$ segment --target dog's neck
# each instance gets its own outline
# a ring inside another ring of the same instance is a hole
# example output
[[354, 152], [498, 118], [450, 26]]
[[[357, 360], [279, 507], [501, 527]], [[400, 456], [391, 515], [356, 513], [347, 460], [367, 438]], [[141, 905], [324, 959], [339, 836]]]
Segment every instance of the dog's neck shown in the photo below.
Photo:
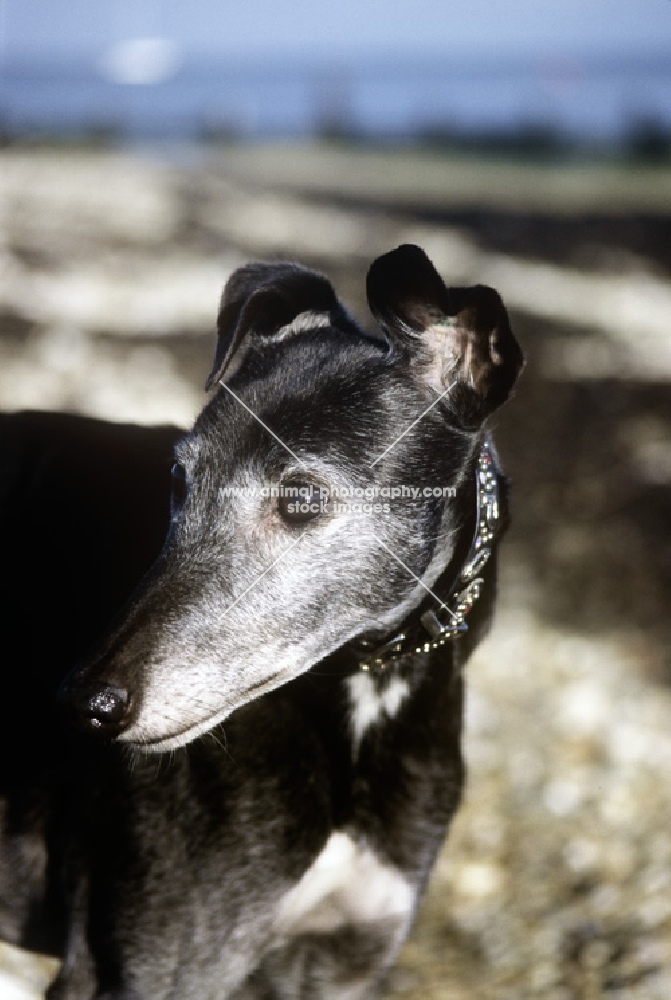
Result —
[[501, 489], [503, 478], [491, 440], [486, 435], [481, 446], [476, 466], [476, 512], [474, 533], [466, 556], [457, 563], [456, 571], [451, 571], [451, 564], [441, 575], [429, 594], [392, 635], [383, 641], [359, 640], [353, 644], [359, 658], [359, 667], [365, 671], [381, 671], [393, 664], [436, 649], [450, 642], [468, 630], [467, 617], [482, 592], [484, 580], [481, 574], [489, 560], [504, 527], [501, 506]]

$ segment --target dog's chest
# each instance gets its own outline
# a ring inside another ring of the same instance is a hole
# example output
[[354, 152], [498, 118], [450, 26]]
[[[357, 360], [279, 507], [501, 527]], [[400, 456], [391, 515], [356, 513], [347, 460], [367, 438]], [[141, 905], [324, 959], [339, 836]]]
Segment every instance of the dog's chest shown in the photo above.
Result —
[[349, 725], [353, 756], [356, 758], [362, 740], [371, 728], [385, 724], [397, 716], [410, 694], [410, 687], [407, 681], [400, 677], [392, 676], [378, 679], [362, 671], [349, 677], [346, 683], [349, 712]]
[[400, 871], [380, 859], [367, 845], [358, 843], [347, 833], [339, 831], [332, 833], [322, 851], [297, 884], [282, 897], [276, 920], [276, 932], [283, 938], [312, 933], [329, 933], [345, 926], [372, 925], [379, 921], [390, 922], [398, 927], [399, 932], [406, 927], [413, 911], [415, 891]]

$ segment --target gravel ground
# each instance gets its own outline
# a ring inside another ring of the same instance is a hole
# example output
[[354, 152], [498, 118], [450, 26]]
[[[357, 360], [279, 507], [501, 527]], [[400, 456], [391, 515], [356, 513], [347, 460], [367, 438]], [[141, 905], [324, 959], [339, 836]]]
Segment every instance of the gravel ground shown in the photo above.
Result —
[[540, 625], [531, 614], [512, 609], [506, 601], [493, 634], [471, 663], [466, 746], [469, 774], [468, 794], [438, 864], [416, 928], [393, 977], [391, 996], [430, 1000], [542, 998], [546, 1000], [671, 997], [671, 789], [667, 778], [671, 769], [670, 694], [650, 688], [638, 678], [636, 656], [614, 641], [589, 639]]
[[[602, 1000], [671, 997], [671, 768], [669, 622], [671, 471], [670, 347], [671, 243], [668, 234], [671, 182], [663, 173], [534, 171], [484, 165], [398, 158], [283, 150], [276, 155], [257, 150], [162, 161], [121, 154], [3, 152], [0, 174], [0, 408], [56, 408], [148, 423], [169, 420], [187, 426], [202, 404], [218, 293], [230, 270], [251, 256], [290, 256], [327, 271], [354, 312], [364, 320], [363, 276], [372, 257], [405, 240], [421, 243], [452, 282], [483, 280], [500, 287], [530, 358], [518, 395], [497, 420], [497, 437], [514, 485], [514, 520], [504, 551], [499, 611], [494, 631], [470, 664], [466, 740], [469, 786], [410, 939], [388, 983], [388, 996], [417, 1000]], [[39, 997], [55, 967], [0, 945], [0, 996], [5, 1000]]]

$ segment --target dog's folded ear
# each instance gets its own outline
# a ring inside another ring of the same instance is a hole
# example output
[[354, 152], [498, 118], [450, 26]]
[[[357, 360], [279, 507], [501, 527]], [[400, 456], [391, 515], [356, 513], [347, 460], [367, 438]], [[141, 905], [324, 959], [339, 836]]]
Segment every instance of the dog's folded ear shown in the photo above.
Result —
[[283, 263], [253, 263], [237, 269], [229, 279], [223, 291], [217, 323], [218, 339], [213, 367], [206, 384], [207, 391], [230, 369], [234, 360], [240, 360], [253, 335], [263, 338], [270, 338], [284, 329], [302, 313], [322, 314], [322, 318], [342, 308], [329, 281], [323, 276], [298, 265]]
[[498, 293], [486, 286], [447, 287], [427, 256], [418, 246], [404, 245], [374, 261], [367, 276], [367, 294], [372, 313], [386, 334], [395, 354], [417, 364], [418, 376], [436, 391], [443, 394], [450, 385], [449, 402], [460, 422], [467, 427], [475, 427], [508, 397], [523, 363], [522, 352], [511, 330], [506, 310]]

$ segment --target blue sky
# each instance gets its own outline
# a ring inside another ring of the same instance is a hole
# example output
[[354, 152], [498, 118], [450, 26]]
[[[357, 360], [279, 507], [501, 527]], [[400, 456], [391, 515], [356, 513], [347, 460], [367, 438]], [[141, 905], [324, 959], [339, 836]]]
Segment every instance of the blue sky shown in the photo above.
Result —
[[641, 53], [668, 50], [671, 60], [671, 0], [0, 0], [2, 43], [5, 58], [18, 55], [96, 54], [111, 44], [132, 37], [168, 37], [180, 45], [185, 54], [209, 53], [224, 56], [311, 54], [319, 58], [351, 54], [420, 55], [424, 52], [444, 55], [446, 60], [553, 53]]
[[[15, 128], [108, 120], [140, 129], [162, 120], [167, 123], [221, 122], [246, 133], [295, 134], [323, 119], [325, 106], [363, 130], [401, 130], [436, 125], [500, 128], [531, 122], [594, 137], [619, 134], [633, 122], [650, 120], [671, 127], [671, 0], [0, 0], [0, 109]], [[262, 79], [269, 65], [282, 85]], [[166, 87], [126, 87], [123, 96], [119, 84], [161, 84]], [[40, 66], [40, 60], [55, 59], [51, 67]], [[213, 81], [228, 72], [228, 83]]]

